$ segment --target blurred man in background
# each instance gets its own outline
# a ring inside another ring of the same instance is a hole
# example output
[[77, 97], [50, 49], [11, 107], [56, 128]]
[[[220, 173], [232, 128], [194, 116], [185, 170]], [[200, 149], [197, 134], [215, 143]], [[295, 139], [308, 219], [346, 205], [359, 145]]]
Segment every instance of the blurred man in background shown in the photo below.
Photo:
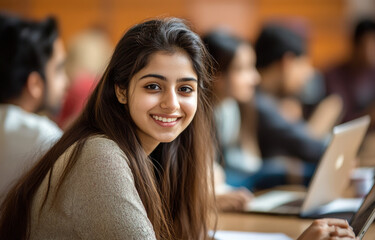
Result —
[[314, 70], [307, 53], [306, 43], [303, 37], [283, 26], [276, 24], [267, 24], [262, 29], [260, 34], [255, 43], [255, 50], [257, 58], [256, 66], [260, 73], [262, 80], [260, 84], [260, 91], [273, 98], [278, 104], [281, 112], [285, 118], [293, 122], [297, 122], [303, 120], [303, 113], [301, 95], [308, 82], [314, 78]]
[[374, 131], [375, 107], [375, 21], [370, 19], [363, 19], [356, 24], [352, 39], [352, 51], [350, 56], [347, 60], [328, 70], [325, 75], [326, 85], [328, 94], [335, 93], [342, 97], [344, 105], [344, 113], [343, 120], [344, 122], [356, 118], [365, 114], [372, 114], [372, 123], [370, 128]]
[[0, 14], [0, 204], [10, 186], [26, 171], [33, 165], [35, 160], [45, 153], [62, 134], [56, 124], [46, 117], [38, 116], [35, 112], [42, 111], [48, 113], [54, 113], [58, 111], [66, 88], [67, 78], [64, 67], [65, 57], [64, 45], [59, 37], [56, 21], [51, 17], [39, 22], [24, 20], [10, 15]]

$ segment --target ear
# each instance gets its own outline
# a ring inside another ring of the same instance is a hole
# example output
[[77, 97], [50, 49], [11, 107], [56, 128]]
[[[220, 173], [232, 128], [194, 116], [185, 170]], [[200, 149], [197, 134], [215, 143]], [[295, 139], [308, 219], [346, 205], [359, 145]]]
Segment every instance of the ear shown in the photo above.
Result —
[[26, 86], [25, 86], [27, 91], [32, 98], [38, 100], [42, 98], [44, 90], [45, 84], [40, 74], [39, 73], [34, 71], [35, 72], [30, 73], [27, 79]]
[[127, 104], [127, 98], [126, 89], [124, 89], [120, 87], [117, 85], [115, 85], [115, 90], [116, 96], [118, 100], [121, 104]]

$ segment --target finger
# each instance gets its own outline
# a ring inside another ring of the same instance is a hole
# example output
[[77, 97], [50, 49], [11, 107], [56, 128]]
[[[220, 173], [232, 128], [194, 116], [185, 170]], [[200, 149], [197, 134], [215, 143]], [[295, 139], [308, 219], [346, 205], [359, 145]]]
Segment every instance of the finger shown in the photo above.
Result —
[[251, 202], [252, 196], [250, 195], [240, 191], [235, 191], [237, 192], [233, 192], [232, 196], [233, 200], [240, 202], [242, 205], [248, 203], [250, 200]]
[[345, 237], [350, 237], [355, 238], [355, 235], [351, 229], [336, 227], [335, 227], [334, 231], [332, 231], [330, 232], [330, 236]]
[[236, 192], [241, 198], [247, 200], [245, 201], [249, 201], [254, 197], [253, 195], [249, 190], [242, 188], [237, 190], [236, 191]]
[[343, 237], [335, 236], [331, 236], [327, 238], [324, 239], [335, 240], [352, 240], [357, 238], [351, 237]]
[[331, 226], [332, 225], [338, 226], [342, 228], [348, 228], [349, 226], [348, 222], [346, 221], [348, 220], [343, 219], [327, 218], [323, 220], [325, 220], [327, 224], [327, 225]]
[[241, 192], [241, 195], [243, 199], [247, 202], [252, 200], [253, 199], [253, 195], [249, 192]]
[[243, 210], [243, 204], [241, 200], [237, 199], [232, 199], [231, 205], [231, 209], [235, 211], [239, 210]]
[[254, 196], [252, 192], [247, 189], [247, 188], [242, 187], [238, 189], [239, 191], [247, 195], [248, 196], [254, 197], [252, 196]]

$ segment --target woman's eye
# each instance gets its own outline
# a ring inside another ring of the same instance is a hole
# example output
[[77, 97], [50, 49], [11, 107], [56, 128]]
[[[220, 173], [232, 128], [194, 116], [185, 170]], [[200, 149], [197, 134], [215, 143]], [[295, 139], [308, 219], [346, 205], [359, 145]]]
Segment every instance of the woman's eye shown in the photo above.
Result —
[[160, 87], [156, 84], [150, 84], [144, 87], [147, 89], [152, 90], [160, 90]]
[[190, 93], [194, 90], [192, 88], [187, 86], [182, 86], [184, 87], [180, 87], [179, 91], [186, 93]]

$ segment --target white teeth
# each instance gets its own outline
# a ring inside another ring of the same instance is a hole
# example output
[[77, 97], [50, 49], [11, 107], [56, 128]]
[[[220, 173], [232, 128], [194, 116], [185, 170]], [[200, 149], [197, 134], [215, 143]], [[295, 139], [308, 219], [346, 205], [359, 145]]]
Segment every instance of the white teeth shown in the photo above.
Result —
[[159, 121], [164, 122], [173, 122], [177, 120], [177, 118], [165, 118], [154, 115], [152, 115], [153, 118]]

